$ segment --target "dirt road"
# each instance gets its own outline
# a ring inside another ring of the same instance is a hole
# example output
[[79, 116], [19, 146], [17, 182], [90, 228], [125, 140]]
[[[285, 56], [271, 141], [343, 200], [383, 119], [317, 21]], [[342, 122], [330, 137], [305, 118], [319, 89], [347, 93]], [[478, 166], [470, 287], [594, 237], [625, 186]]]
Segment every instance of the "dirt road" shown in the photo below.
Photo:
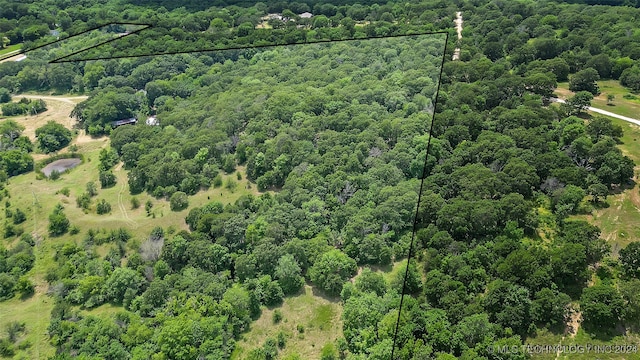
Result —
[[[462, 12], [458, 11], [457, 13], [456, 11], [456, 20], [455, 18], [454, 22], [456, 25], [457, 34], [458, 40], [462, 39], [463, 21], [462, 16]], [[458, 60], [460, 56], [460, 49], [458, 46], [454, 51], [453, 57], [452, 60]]]
[[25, 95], [21, 94], [19, 95], [15, 95], [16, 98], [23, 97], [31, 99], [37, 99], [57, 101], [65, 102], [66, 103], [75, 105], [80, 102], [88, 98], [88, 96], [65, 97], [50, 96], [36, 95]]
[[[612, 117], [628, 122], [638, 125], [640, 125], [640, 120], [638, 119], [631, 118], [613, 113], [602, 109], [591, 107], [589, 107], [588, 110], [594, 112], [604, 115]], [[562, 103], [566, 103], [566, 101], [562, 99], [556, 98], [551, 98], [550, 100], [554, 102]]]

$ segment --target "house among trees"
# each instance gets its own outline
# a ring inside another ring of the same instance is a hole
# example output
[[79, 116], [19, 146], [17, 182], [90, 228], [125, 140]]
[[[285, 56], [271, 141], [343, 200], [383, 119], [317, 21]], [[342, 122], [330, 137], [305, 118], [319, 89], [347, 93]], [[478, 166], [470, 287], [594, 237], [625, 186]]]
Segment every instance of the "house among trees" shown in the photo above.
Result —
[[148, 117], [146, 121], [146, 125], [155, 126], [159, 125], [159, 121], [157, 119], [155, 115]]
[[282, 15], [277, 13], [270, 13], [272, 14], [267, 14], [267, 15], [261, 18], [261, 20], [265, 21], [277, 19], [282, 21], [283, 19]]
[[137, 119], [134, 117], [135, 118], [131, 118], [119, 120], [111, 122], [111, 126], [114, 128], [118, 127], [118, 126], [130, 124], [135, 124], [137, 123]]
[[308, 19], [313, 17], [313, 14], [308, 12], [304, 12], [304, 13], [299, 14], [299, 17], [303, 19]]

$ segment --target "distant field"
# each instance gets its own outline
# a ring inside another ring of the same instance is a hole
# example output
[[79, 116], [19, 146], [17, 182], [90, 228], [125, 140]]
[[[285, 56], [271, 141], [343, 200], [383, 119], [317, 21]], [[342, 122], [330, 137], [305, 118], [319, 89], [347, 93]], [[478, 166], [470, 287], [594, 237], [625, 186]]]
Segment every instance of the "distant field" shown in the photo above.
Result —
[[13, 101], [17, 102], [24, 97], [31, 99], [40, 98], [44, 100], [47, 107], [46, 111], [36, 115], [21, 115], [8, 117], [0, 116], [0, 121], [7, 119], [12, 119], [25, 127], [23, 135], [28, 136], [33, 143], [36, 139], [35, 130], [40, 127], [44, 126], [47, 122], [52, 120], [61, 124], [71, 130], [76, 121], [69, 116], [76, 103], [80, 102], [82, 98], [71, 98], [47, 96], [23, 95], [18, 95], [13, 97]]
[[[593, 99], [592, 104], [593, 107], [600, 108], [616, 114], [633, 118], [638, 119], [640, 118], [640, 94], [632, 94], [629, 89], [624, 87], [616, 80], [605, 80], [597, 82], [601, 90], [601, 94]], [[555, 92], [561, 97], [565, 99], [574, 95], [575, 94], [568, 89], [568, 82], [558, 83], [558, 87]], [[607, 94], [611, 94], [616, 97], [609, 106], [607, 103]], [[636, 97], [638, 99], [626, 99], [622, 97], [625, 95], [631, 95]]]
[[22, 44], [13, 44], [15, 45], [10, 45], [3, 49], [0, 49], [0, 57], [2, 57], [4, 55], [17, 51], [21, 49]]

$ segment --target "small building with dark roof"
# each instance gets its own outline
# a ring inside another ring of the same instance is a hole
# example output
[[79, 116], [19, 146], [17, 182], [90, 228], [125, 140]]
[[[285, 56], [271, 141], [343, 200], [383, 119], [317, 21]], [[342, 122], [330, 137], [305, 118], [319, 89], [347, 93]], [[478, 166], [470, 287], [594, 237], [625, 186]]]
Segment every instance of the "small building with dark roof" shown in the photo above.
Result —
[[118, 126], [130, 124], [135, 124], [137, 123], [137, 119], [135, 118], [127, 118], [129, 119], [124, 119], [111, 122], [111, 126], [114, 128], [118, 127]]

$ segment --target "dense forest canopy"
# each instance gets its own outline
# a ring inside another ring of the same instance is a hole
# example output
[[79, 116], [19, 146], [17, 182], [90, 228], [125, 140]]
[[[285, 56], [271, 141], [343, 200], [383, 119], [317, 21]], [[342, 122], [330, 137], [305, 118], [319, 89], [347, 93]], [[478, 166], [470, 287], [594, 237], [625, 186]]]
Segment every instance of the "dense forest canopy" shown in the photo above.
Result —
[[[490, 347], [518, 345], [542, 331], [562, 333], [573, 308], [579, 305], [585, 330], [602, 338], [610, 337], [619, 325], [636, 334], [640, 315], [640, 251], [636, 240], [615, 255], [597, 227], [574, 216], [585, 211], [586, 198], [594, 207], [632, 181], [635, 163], [618, 148], [624, 132], [607, 118], [583, 116], [591, 100], [601, 92], [596, 81], [613, 79], [630, 89], [640, 89], [640, 3], [633, 1], [429, 1], [412, 3], [361, 1], [234, 2], [114, 1], [0, 2], [0, 38], [28, 49], [110, 22], [131, 21], [153, 24], [152, 28], [90, 51], [85, 56], [121, 56], [346, 39], [350, 41], [51, 64], [47, 62], [131, 29], [112, 26], [30, 52], [24, 61], [0, 63], [0, 94], [9, 102], [23, 91], [88, 94], [70, 113], [91, 137], [109, 136], [109, 147], [101, 150], [98, 162], [99, 175], [75, 201], [87, 213], [95, 200], [98, 215], [112, 211], [108, 200], [95, 198], [100, 190], [123, 185], [113, 170], [122, 161], [129, 193], [170, 201], [172, 211], [186, 211], [184, 231], [156, 228], [138, 240], [126, 229], [78, 228], [65, 212], [75, 204], [56, 205], [48, 216], [46, 240], [55, 243], [55, 255], [43, 276], [54, 303], [47, 334], [58, 359], [228, 359], [265, 309], [277, 307], [310, 285], [342, 306], [340, 338], [322, 350], [322, 359], [389, 359], [393, 350], [395, 359], [495, 359]], [[32, 296], [36, 241], [23, 227], [29, 214], [6, 201], [4, 237], [10, 241], [0, 247], [0, 300]], [[1, 197], [10, 199], [6, 184], [14, 176], [34, 171], [33, 146], [22, 126], [11, 119], [0, 122]], [[189, 203], [206, 189], [221, 187], [221, 175], [237, 172], [258, 189], [259, 195], [244, 195], [231, 204], [208, 200], [200, 207]], [[55, 152], [68, 146], [72, 133], [51, 122], [37, 130], [39, 153]], [[245, 350], [244, 359], [275, 359], [284, 348], [286, 336], [273, 333], [261, 347]], [[548, 105], [558, 82], [567, 82], [576, 95], [563, 106]], [[80, 313], [109, 303], [120, 310], [111, 318]], [[0, 340], [4, 355], [20, 351], [15, 337]], [[462, 39], [458, 41], [453, 21], [458, 10], [465, 17]], [[371, 269], [400, 264], [389, 280]], [[449, 31], [448, 45], [443, 34], [365, 38], [429, 32]], [[134, 117], [139, 124], [114, 127], [112, 122]], [[269, 13], [279, 13], [292, 21], [261, 19]], [[527, 359], [526, 353], [510, 353], [500, 358]], [[105, 256], [97, 253], [101, 244], [114, 245]], [[160, 126], [147, 126], [144, 119], [154, 115]], [[456, 47], [460, 47], [460, 60], [450, 60]], [[589, 284], [594, 274], [604, 281]], [[298, 16], [312, 11], [311, 19]], [[144, 207], [151, 214], [151, 200]]]

